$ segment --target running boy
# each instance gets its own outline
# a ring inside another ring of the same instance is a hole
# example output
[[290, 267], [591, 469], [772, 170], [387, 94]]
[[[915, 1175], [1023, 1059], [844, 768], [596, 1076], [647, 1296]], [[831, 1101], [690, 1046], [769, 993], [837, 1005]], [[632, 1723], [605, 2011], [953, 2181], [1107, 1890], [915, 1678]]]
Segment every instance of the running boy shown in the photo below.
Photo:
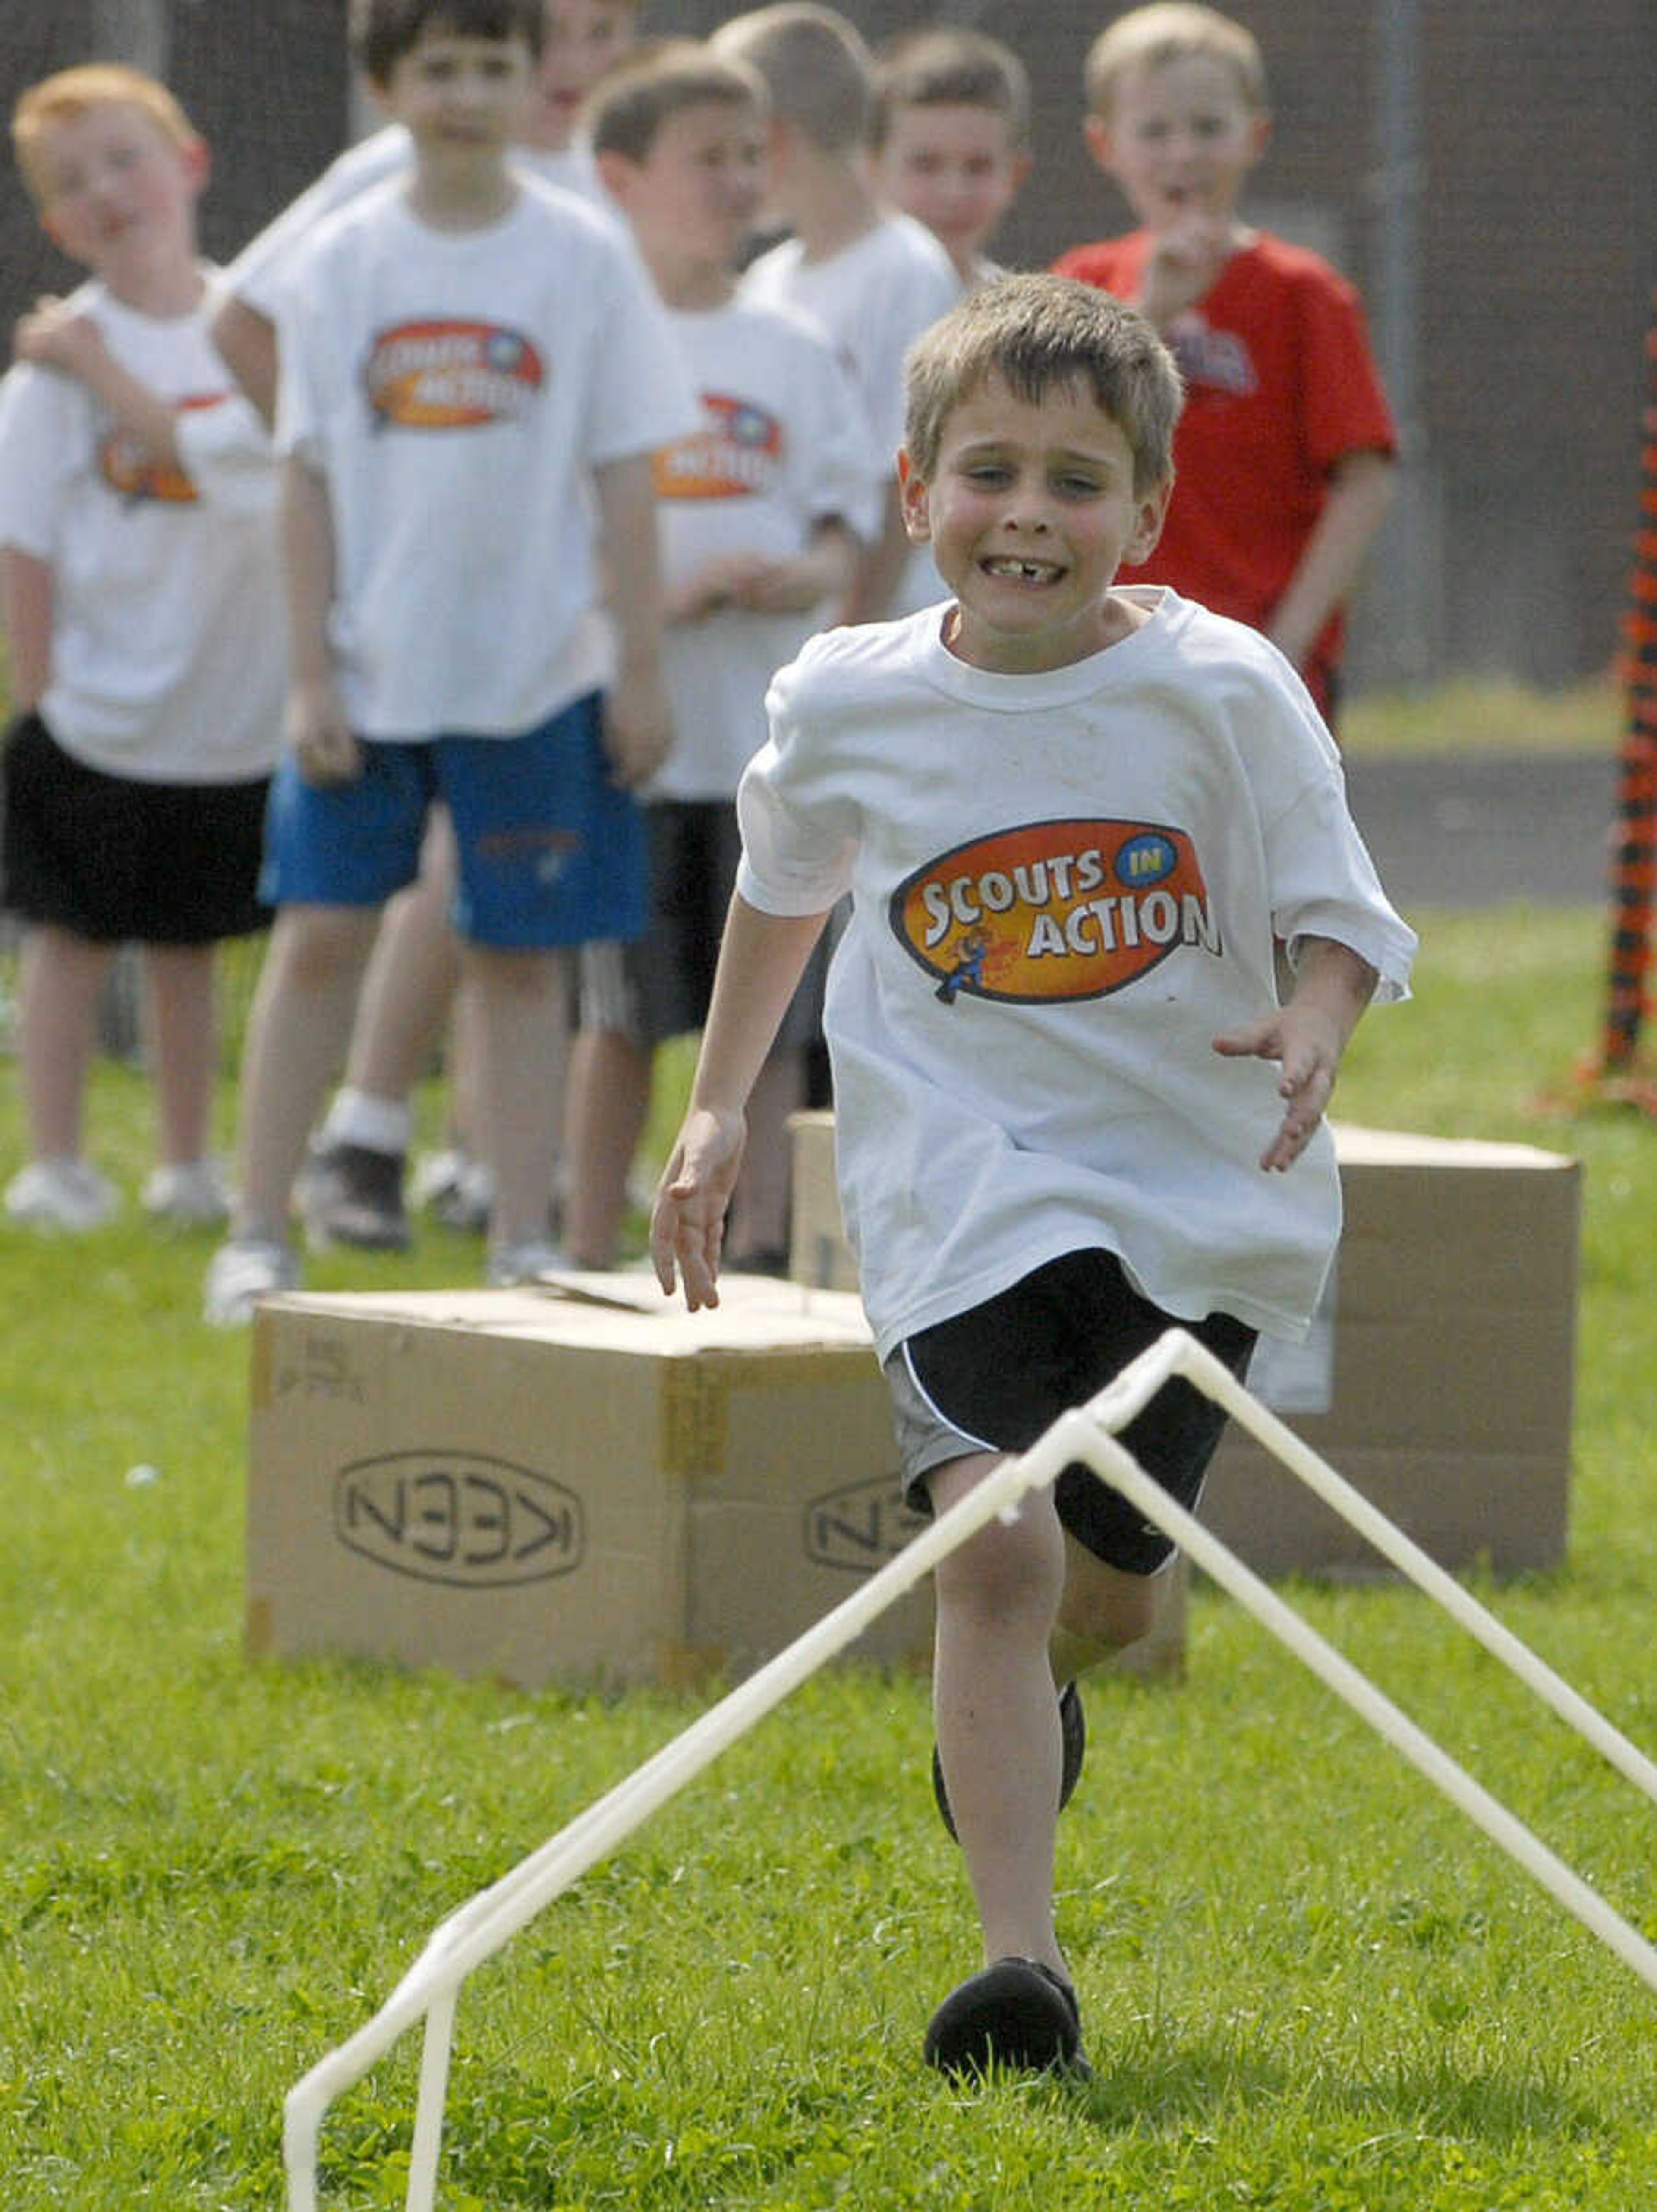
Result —
[[[610, 75], [588, 113], [596, 161], [655, 282], [701, 403], [701, 426], [655, 457], [667, 610], [664, 668], [678, 726], [675, 748], [646, 790], [652, 915], [646, 933], [629, 946], [587, 947], [583, 955], [583, 1024], [572, 1067], [564, 1237], [575, 1265], [613, 1266], [628, 1170], [647, 1111], [653, 1046], [701, 1027], [739, 850], [733, 801], [743, 766], [764, 740], [765, 687], [847, 586], [861, 542], [877, 528], [883, 493], [848, 375], [820, 331], [791, 311], [738, 298], [735, 262], [762, 195], [768, 101], [763, 82], [748, 65], [691, 41], [668, 41]], [[787, 1243], [789, 1114], [804, 1102], [804, 1044], [816, 1033], [819, 991], [801, 994], [756, 1090], [747, 1167], [732, 1218], [732, 1265], [781, 1267]]]
[[[631, 251], [606, 219], [515, 173], [507, 161], [542, 30], [538, 0], [367, 0], [353, 14], [361, 66], [416, 145], [415, 167], [362, 196], [319, 230], [292, 277], [280, 334], [292, 746], [272, 792], [266, 878], [279, 915], [255, 1005], [245, 1066], [240, 1209], [207, 1283], [209, 1318], [242, 1321], [258, 1296], [297, 1279], [287, 1222], [291, 1188], [314, 1113], [343, 1048], [381, 906], [416, 871], [429, 806], [444, 801], [459, 847], [456, 921], [479, 996], [496, 1186], [490, 1224], [490, 1279], [519, 1280], [556, 1261], [546, 1224], [561, 1070], [562, 946], [637, 932], [645, 907], [642, 822], [616, 774], [641, 778], [665, 757], [671, 729], [662, 684], [651, 450], [694, 417], [661, 314]], [[613, 671], [597, 602], [600, 560], [612, 593], [616, 638]]]
[[877, 187], [891, 204], [926, 224], [944, 246], [963, 285], [999, 272], [985, 251], [1029, 173], [1029, 84], [1023, 61], [1003, 44], [974, 29], [944, 24], [901, 34], [878, 53], [874, 175]]
[[[771, 687], [769, 742], [748, 769], [738, 799], [745, 848], [690, 1105], [658, 1197], [651, 1243], [659, 1279], [695, 1306], [716, 1302], [721, 1213], [743, 1153], [744, 1097], [827, 910], [848, 890], [853, 908], [828, 991], [841, 1198], [915, 1504], [941, 1512], [1119, 1370], [1177, 1316], [1241, 1373], [1259, 1329], [1295, 1336], [1311, 1314], [1338, 1233], [1339, 1190], [1323, 1115], [1345, 1041], [1371, 995], [1403, 996], [1415, 939], [1387, 904], [1346, 810], [1337, 753], [1298, 679], [1263, 639], [1163, 589], [1115, 586], [1117, 568], [1150, 554], [1168, 500], [1179, 379], [1165, 348], [1138, 313], [1069, 279], [998, 278], [968, 295], [913, 349], [901, 481], [910, 529], [933, 549], [953, 601], [901, 622], [819, 637]], [[1053, 1921], [1053, 1820], [1081, 1758], [1076, 1674], [1152, 1625], [1171, 1548], [1089, 1471], [1074, 1466], [1008, 1526], [995, 1521], [938, 1568], [935, 1698], [941, 1797], [963, 1846], [988, 1962], [938, 2008], [925, 2049], [942, 2069], [1066, 2065], [1080, 2056], [1079, 2008]], [[1129, 1428], [1129, 1447], [1183, 1501], [1196, 1498], [1222, 1418], [1181, 1384]], [[1289, 942], [1297, 981], [1286, 1004], [1275, 991], [1273, 931]]]
[[222, 1219], [226, 1197], [208, 1142], [215, 1057], [215, 943], [264, 926], [256, 891], [265, 792], [280, 742], [282, 658], [274, 525], [276, 473], [264, 428], [230, 383], [206, 336], [209, 270], [196, 252], [196, 207], [209, 170], [207, 150], [167, 89], [126, 66], [100, 64], [61, 71], [24, 93], [12, 118], [16, 156], [46, 231], [93, 279], [64, 301], [44, 300], [18, 325], [16, 366], [0, 394], [0, 580], [15, 722], [5, 747], [5, 902], [24, 920], [21, 1062], [32, 1158], [6, 1188], [7, 1214], [37, 1227], [84, 1231], [114, 1210], [116, 1192], [82, 1153], [82, 1108], [100, 990], [120, 942], [143, 945], [158, 1103], [160, 1162], [142, 1194], [149, 1212], [190, 1224]]
[[1174, 445], [1177, 484], [1155, 562], [1155, 578], [1265, 632], [1301, 672], [1326, 720], [1333, 719], [1344, 639], [1344, 603], [1393, 498], [1395, 436], [1353, 288], [1317, 256], [1247, 226], [1238, 215], [1238, 198], [1270, 141], [1264, 71], [1256, 42], [1245, 28], [1206, 6], [1160, 0], [1113, 21], [1095, 43], [1086, 61], [1087, 142], [1096, 161], [1120, 186], [1140, 226], [1132, 234], [1071, 249], [1055, 266], [1138, 304], [1165, 337], [1181, 368], [1188, 398]]

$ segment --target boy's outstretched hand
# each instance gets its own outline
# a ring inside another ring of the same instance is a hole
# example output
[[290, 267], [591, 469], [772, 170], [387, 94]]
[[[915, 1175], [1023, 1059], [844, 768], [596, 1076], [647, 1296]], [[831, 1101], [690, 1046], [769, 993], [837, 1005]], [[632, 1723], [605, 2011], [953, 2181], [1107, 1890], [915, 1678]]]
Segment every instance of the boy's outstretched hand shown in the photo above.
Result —
[[718, 1306], [717, 1277], [725, 1214], [741, 1164], [746, 1134], [745, 1121], [737, 1115], [694, 1108], [689, 1114], [663, 1174], [649, 1225], [651, 1255], [660, 1285], [670, 1296], [680, 1281], [689, 1310]]
[[1299, 975], [1289, 1002], [1254, 1022], [1213, 1038], [1213, 1050], [1227, 1057], [1259, 1057], [1282, 1064], [1278, 1091], [1287, 1105], [1278, 1133], [1259, 1162], [1263, 1170], [1286, 1170], [1299, 1158], [1326, 1110], [1345, 1046], [1376, 985], [1376, 972], [1361, 956], [1335, 940], [1310, 936], [1302, 941]]
[[1316, 1007], [1297, 1007], [1292, 1003], [1243, 1028], [1214, 1037], [1212, 1049], [1226, 1057], [1256, 1057], [1279, 1061], [1283, 1068], [1278, 1091], [1288, 1103], [1278, 1132], [1259, 1162], [1263, 1170], [1285, 1170], [1298, 1158], [1322, 1116], [1331, 1095], [1344, 1037], [1330, 1017]]

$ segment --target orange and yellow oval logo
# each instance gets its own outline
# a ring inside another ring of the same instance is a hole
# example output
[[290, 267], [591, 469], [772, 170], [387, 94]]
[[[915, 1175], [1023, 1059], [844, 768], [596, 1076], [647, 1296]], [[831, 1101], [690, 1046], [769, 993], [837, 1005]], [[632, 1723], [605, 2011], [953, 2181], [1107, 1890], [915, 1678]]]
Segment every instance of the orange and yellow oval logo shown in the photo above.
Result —
[[783, 455], [783, 426], [774, 415], [749, 402], [711, 392], [700, 395], [705, 425], [700, 431], [658, 450], [652, 459], [655, 487], [659, 499], [704, 500], [750, 496], [763, 490], [774, 476]]
[[507, 328], [479, 320], [432, 319], [408, 323], [380, 331], [373, 341], [364, 373], [369, 402], [378, 425], [420, 429], [464, 428], [516, 419], [523, 415], [545, 380], [541, 356], [528, 338]]
[[[195, 503], [200, 495], [195, 482], [183, 468], [155, 459], [140, 441], [120, 429], [112, 429], [104, 441], [99, 453], [99, 465], [106, 483], [126, 501], [134, 505], [149, 501], [177, 505]], [[208, 409], [223, 404], [224, 392], [185, 395], [171, 403], [179, 412]]]
[[889, 903], [890, 924], [907, 951], [938, 982], [937, 997], [949, 1005], [962, 995], [1008, 1002], [1058, 1002], [1104, 997], [1138, 980], [1183, 945], [1218, 955], [1220, 937], [1197, 855], [1187, 834], [1162, 825], [1118, 820], [1043, 821], [990, 834], [930, 860], [898, 887]]

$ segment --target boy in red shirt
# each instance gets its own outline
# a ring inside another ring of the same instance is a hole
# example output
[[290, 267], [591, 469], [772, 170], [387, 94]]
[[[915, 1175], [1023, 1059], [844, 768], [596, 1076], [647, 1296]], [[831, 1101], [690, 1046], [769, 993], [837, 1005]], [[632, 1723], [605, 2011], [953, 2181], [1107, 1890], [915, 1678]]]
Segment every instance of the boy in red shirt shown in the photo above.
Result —
[[1354, 289], [1319, 257], [1242, 223], [1235, 203], [1271, 136], [1263, 69], [1255, 40], [1241, 27], [1208, 7], [1162, 0], [1117, 19], [1097, 39], [1086, 61], [1087, 140], [1095, 161], [1122, 191], [1141, 226], [1129, 234], [1071, 249], [1055, 267], [1138, 305], [1169, 344], [1186, 380], [1187, 400], [1175, 437], [1176, 488], [1148, 579], [1261, 629], [1299, 670], [1326, 720], [1332, 720], [1344, 641], [1344, 603], [1392, 499], [1396, 439]]

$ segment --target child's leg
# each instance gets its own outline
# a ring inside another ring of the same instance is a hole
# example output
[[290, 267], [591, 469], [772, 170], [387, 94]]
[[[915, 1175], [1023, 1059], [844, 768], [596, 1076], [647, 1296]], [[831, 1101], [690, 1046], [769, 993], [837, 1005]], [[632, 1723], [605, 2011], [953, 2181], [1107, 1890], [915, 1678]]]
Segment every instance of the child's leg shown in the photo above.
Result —
[[216, 1063], [215, 945], [149, 945], [143, 949], [158, 1115], [157, 1152], [162, 1163], [185, 1167], [203, 1159], [207, 1151], [213, 1083]]
[[[994, 1519], [939, 1565], [936, 1571], [935, 1717], [938, 1753], [981, 1923], [986, 1962], [1013, 1955], [1039, 1960], [1065, 1972], [1053, 1916], [1053, 1846], [1061, 1770], [1060, 1730], [1048, 1649], [1065, 1584], [1065, 1544], [1049, 1492], [1028, 1498], [1011, 1525]], [[934, 1510], [939, 1516], [1001, 1463], [987, 1453], [947, 1462], [928, 1477]]]
[[44, 924], [29, 928], [21, 955], [21, 1038], [22, 1082], [32, 1157], [37, 1159], [76, 1158], [81, 1153], [85, 1085], [95, 1038], [99, 999], [117, 950], [113, 945], [94, 942], [54, 925]]
[[570, 1181], [564, 1207], [564, 1240], [575, 1265], [602, 1269], [613, 1265], [626, 1203], [628, 1178], [649, 1108], [652, 1059], [650, 1050], [613, 1028], [582, 1027], [572, 1045], [566, 1128]]
[[283, 907], [277, 915], [251, 1011], [242, 1073], [237, 1232], [284, 1241], [292, 1188], [318, 1108], [346, 1048], [361, 977], [379, 924], [379, 908], [298, 904]]
[[483, 1087], [487, 1103], [495, 1191], [489, 1238], [495, 1249], [548, 1240], [550, 1193], [561, 1126], [568, 1027], [568, 957], [561, 951], [507, 949], [469, 942], [464, 954], [465, 973], [478, 990], [483, 1048]]
[[406, 1101], [430, 1059], [461, 971], [460, 949], [450, 921], [454, 891], [454, 847], [446, 811], [434, 809], [416, 881], [392, 899], [385, 909], [365, 976], [344, 1078], [349, 1087], [388, 1103]]
[[1064, 1595], [1048, 1650], [1056, 1682], [1071, 1681], [1146, 1635], [1155, 1625], [1174, 1580], [1169, 1572], [1136, 1576], [1107, 1565], [1066, 1532]]
[[805, 1094], [805, 1054], [802, 1047], [778, 1047], [768, 1059], [751, 1091], [747, 1109], [749, 1133], [741, 1175], [731, 1207], [726, 1235], [730, 1266], [740, 1268], [746, 1256], [766, 1257], [787, 1250], [791, 1179], [789, 1117], [804, 1105]]

